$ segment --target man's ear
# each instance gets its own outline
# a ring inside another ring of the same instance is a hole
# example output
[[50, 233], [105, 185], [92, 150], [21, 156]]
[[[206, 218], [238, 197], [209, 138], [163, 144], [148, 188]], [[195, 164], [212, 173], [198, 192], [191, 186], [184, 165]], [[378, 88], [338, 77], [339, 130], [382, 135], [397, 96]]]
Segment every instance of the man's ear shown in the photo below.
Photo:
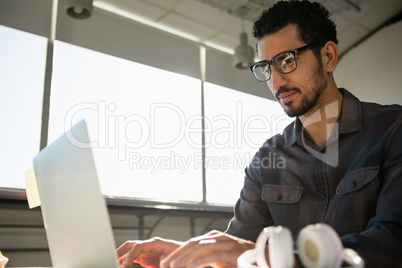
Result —
[[336, 44], [332, 41], [328, 41], [324, 46], [322, 50], [321, 50], [324, 69], [326, 72], [331, 73], [333, 72], [336, 66], [338, 58], [338, 49], [337, 44]]

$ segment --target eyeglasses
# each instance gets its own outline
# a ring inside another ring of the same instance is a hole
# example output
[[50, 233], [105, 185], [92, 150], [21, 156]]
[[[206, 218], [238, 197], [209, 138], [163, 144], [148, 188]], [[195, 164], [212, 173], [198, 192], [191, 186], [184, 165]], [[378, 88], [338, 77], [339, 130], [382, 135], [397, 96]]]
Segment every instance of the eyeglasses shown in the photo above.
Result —
[[267, 81], [271, 78], [272, 68], [272, 64], [281, 74], [287, 74], [293, 72], [297, 67], [297, 59], [296, 55], [300, 52], [309, 48], [325, 44], [325, 42], [317, 42], [292, 50], [282, 52], [273, 57], [270, 61], [266, 60], [260, 61], [250, 66], [250, 69], [258, 81], [263, 82]]

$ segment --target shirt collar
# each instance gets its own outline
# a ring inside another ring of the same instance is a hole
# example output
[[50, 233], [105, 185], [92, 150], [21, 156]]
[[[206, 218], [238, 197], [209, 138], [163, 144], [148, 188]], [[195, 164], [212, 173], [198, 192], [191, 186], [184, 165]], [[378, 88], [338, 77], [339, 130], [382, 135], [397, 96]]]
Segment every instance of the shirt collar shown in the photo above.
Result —
[[344, 95], [340, 117], [338, 120], [339, 124], [339, 133], [341, 134], [345, 133], [349, 133], [361, 130], [362, 126], [362, 113], [361, 104], [358, 98], [345, 89], [340, 87], [339, 91]]
[[[359, 99], [352, 94], [344, 88], [340, 88], [339, 90], [343, 95], [343, 99], [341, 111], [338, 119], [339, 127], [339, 134], [349, 133], [353, 132], [358, 131], [362, 128], [362, 120], [361, 105]], [[297, 141], [301, 141], [302, 137], [302, 132], [303, 128], [302, 124], [297, 117], [296, 120], [284, 130], [284, 135], [285, 141], [284, 146], [288, 147], [292, 145]]]

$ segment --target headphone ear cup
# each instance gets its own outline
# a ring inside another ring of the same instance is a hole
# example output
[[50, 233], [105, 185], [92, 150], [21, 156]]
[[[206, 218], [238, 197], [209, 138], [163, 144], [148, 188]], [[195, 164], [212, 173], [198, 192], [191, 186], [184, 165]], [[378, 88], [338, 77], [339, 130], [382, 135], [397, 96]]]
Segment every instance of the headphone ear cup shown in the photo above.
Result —
[[317, 224], [315, 225], [310, 225], [302, 229], [298, 235], [297, 244], [297, 248], [299, 252], [299, 257], [303, 265], [309, 268], [336, 267], [340, 267], [342, 262], [343, 246], [337, 233], [329, 225], [323, 224]]
[[294, 260], [293, 239], [290, 230], [286, 228], [282, 228], [281, 232], [276, 232], [268, 242], [269, 244], [269, 252], [271, 268], [290, 268], [294, 267]]
[[[257, 255], [256, 259], [257, 261], [258, 267], [263, 268], [290, 268], [294, 267], [293, 245], [293, 241], [292, 236], [289, 230], [280, 226], [276, 227], [268, 227], [264, 229], [259, 236], [256, 243], [256, 247]], [[268, 250], [270, 262], [270, 265], [267, 264], [265, 256], [265, 248], [268, 240]]]

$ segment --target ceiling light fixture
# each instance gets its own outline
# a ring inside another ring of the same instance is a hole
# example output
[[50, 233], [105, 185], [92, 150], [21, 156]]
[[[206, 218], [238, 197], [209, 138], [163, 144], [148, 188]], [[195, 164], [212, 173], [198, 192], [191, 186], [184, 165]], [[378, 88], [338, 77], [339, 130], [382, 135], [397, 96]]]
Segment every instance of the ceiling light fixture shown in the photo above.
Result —
[[254, 61], [254, 49], [249, 44], [248, 46], [247, 37], [247, 33], [243, 30], [240, 34], [240, 45], [235, 48], [234, 59], [234, 64], [236, 68], [241, 69], [247, 69]]
[[93, 7], [93, 0], [65, 0], [66, 7], [66, 11], [69, 16], [76, 19], [85, 19], [91, 16]]
[[254, 61], [254, 49], [250, 46], [248, 44], [247, 38], [247, 34], [244, 30], [244, 19], [248, 14], [250, 10], [247, 6], [240, 6], [235, 12], [236, 14], [242, 18], [241, 21], [242, 32], [240, 34], [240, 45], [235, 48], [234, 59], [234, 64], [237, 69], [247, 69]]

